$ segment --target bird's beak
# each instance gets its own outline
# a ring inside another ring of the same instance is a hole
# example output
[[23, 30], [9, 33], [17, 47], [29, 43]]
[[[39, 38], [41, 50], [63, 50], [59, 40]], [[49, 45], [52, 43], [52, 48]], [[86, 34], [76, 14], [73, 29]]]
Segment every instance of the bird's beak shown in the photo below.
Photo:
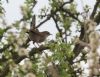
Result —
[[50, 32], [49, 35], [52, 35]]

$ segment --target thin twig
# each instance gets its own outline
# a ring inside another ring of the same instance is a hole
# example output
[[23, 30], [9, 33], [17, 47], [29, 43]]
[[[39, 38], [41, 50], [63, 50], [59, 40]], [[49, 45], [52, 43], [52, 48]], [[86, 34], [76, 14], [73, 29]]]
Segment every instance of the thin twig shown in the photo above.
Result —
[[39, 23], [36, 27], [37, 29], [39, 27], [51, 18], [51, 16], [48, 16], [45, 20]]
[[62, 4], [59, 8], [54, 11], [50, 10], [52, 11], [52, 14], [49, 14], [47, 18], [43, 21], [39, 23], [36, 27], [37, 29], [39, 27], [47, 21], [54, 15], [56, 14], [56, 12], [60, 11], [61, 8], [63, 8], [63, 6], [69, 3], [73, 2], [73, 0], [68, 1], [70, 2], [66, 2]]
[[54, 16], [52, 17], [56, 25], [56, 27], [59, 33], [60, 33], [60, 37], [62, 38], [62, 42], [64, 42], [64, 40], [62, 35], [62, 31], [59, 27], [57, 23], [57, 21]]
[[66, 9], [62, 8], [61, 10], [66, 13], [71, 17], [76, 20], [81, 24], [83, 23], [72, 13]]

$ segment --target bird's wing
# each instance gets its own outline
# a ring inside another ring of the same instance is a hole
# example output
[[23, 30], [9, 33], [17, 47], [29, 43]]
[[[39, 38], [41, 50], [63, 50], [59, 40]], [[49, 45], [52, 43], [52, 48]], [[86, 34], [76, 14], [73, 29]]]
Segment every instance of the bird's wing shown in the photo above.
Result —
[[35, 35], [37, 35], [42, 36], [41, 32], [37, 31], [39, 30], [30, 29], [31, 32]]

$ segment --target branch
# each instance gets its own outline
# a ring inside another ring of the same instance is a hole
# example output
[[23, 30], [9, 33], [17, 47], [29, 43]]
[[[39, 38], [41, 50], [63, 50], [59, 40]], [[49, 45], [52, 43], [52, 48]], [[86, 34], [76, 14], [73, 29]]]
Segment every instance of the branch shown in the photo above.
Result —
[[34, 56], [34, 54], [38, 53], [42, 53], [43, 50], [50, 49], [50, 48], [42, 45], [38, 48], [33, 48], [29, 53], [29, 57], [28, 56], [24, 55], [23, 56], [19, 56], [17, 52], [9, 51], [12, 53], [12, 57], [13, 61], [17, 64], [21, 62], [23, 59], [28, 58], [32, 57], [30, 56]]
[[71, 17], [76, 20], [81, 24], [83, 23], [77, 18], [79, 17], [75, 17], [75, 15], [66, 9], [62, 8], [61, 10], [66, 13]]
[[[85, 46], [79, 45], [81, 44], [76, 44], [73, 50], [73, 52], [75, 55], [76, 56], [72, 57], [72, 61], [76, 58], [74, 57], [77, 57], [84, 47]], [[82, 40], [83, 39], [85, 34], [85, 31], [82, 25], [81, 27], [81, 31], [79, 39]], [[73, 63], [74, 62], [72, 62], [72, 63]]]
[[50, 49], [50, 48], [42, 45], [38, 48], [34, 48], [29, 52], [29, 56], [34, 56], [34, 54], [38, 53], [42, 53], [43, 50]]
[[48, 16], [44, 21], [40, 22], [41, 23], [37, 25], [36, 28], [38, 28], [39, 27], [51, 18], [51, 16]]
[[100, 23], [100, 11], [95, 17], [94, 21], [98, 24]]
[[90, 19], [93, 19], [95, 15], [100, 2], [100, 1], [97, 1], [94, 6], [93, 12], [92, 13], [90, 17]]
[[68, 4], [73, 2], [75, 0], [71, 0], [68, 2], [66, 2], [61, 5], [60, 8], [63, 8], [64, 5]]
[[52, 17], [56, 25], [56, 27], [59, 33], [60, 33], [60, 37], [61, 37], [63, 42], [64, 42], [62, 34], [62, 31], [59, 27], [57, 23], [57, 21], [54, 16]]
[[23, 59], [28, 58], [27, 56], [18, 56], [18, 57], [13, 59], [16, 64], [20, 63]]
[[59, 5], [59, 8], [54, 11], [51, 10], [51, 14], [48, 15], [48, 16], [44, 21], [40, 22], [41, 23], [37, 25], [36, 28], [40, 27], [40, 26], [50, 19], [50, 18], [56, 14], [56, 12], [60, 11], [61, 9], [62, 7], [63, 9], [63, 6], [69, 3], [71, 3], [75, 0], [71, 0], [68, 2], [63, 3], [60, 7]]

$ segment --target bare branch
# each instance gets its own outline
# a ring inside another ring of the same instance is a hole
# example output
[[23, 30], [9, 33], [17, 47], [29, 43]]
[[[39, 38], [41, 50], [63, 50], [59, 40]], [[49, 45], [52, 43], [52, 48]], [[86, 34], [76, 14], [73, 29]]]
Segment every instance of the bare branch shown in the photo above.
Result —
[[61, 9], [62, 7], [63, 9], [63, 6], [69, 3], [72, 3], [74, 1], [72, 0], [71, 0], [68, 2], [63, 3], [60, 7], [59, 5], [59, 8], [54, 11], [51, 10], [51, 14], [49, 14], [47, 18], [35, 27], [37, 28], [40, 27], [40, 26], [50, 19], [52, 16], [56, 14], [56, 12], [60, 11]]
[[98, 24], [100, 23], [100, 11], [95, 17], [94, 21]]
[[51, 18], [51, 16], [48, 16], [44, 21], [40, 22], [41, 23], [37, 25], [36, 28], [38, 28], [39, 27]]
[[66, 13], [71, 17], [76, 20], [81, 24], [83, 23], [72, 13], [66, 9], [62, 8], [61, 10]]
[[46, 50], [51, 48], [41, 45], [39, 48], [34, 48], [29, 52], [29, 56], [34, 56], [34, 54], [38, 53], [42, 53], [43, 50]]
[[93, 19], [96, 13], [98, 7], [100, 3], [100, 1], [97, 1], [94, 6], [94, 7], [93, 11], [90, 17], [90, 19]]
[[61, 36], [63, 43], [64, 41], [62, 34], [62, 31], [59, 27], [57, 23], [57, 21], [54, 16], [52, 17], [56, 25], [56, 27], [59, 33], [60, 33], [60, 38]]

